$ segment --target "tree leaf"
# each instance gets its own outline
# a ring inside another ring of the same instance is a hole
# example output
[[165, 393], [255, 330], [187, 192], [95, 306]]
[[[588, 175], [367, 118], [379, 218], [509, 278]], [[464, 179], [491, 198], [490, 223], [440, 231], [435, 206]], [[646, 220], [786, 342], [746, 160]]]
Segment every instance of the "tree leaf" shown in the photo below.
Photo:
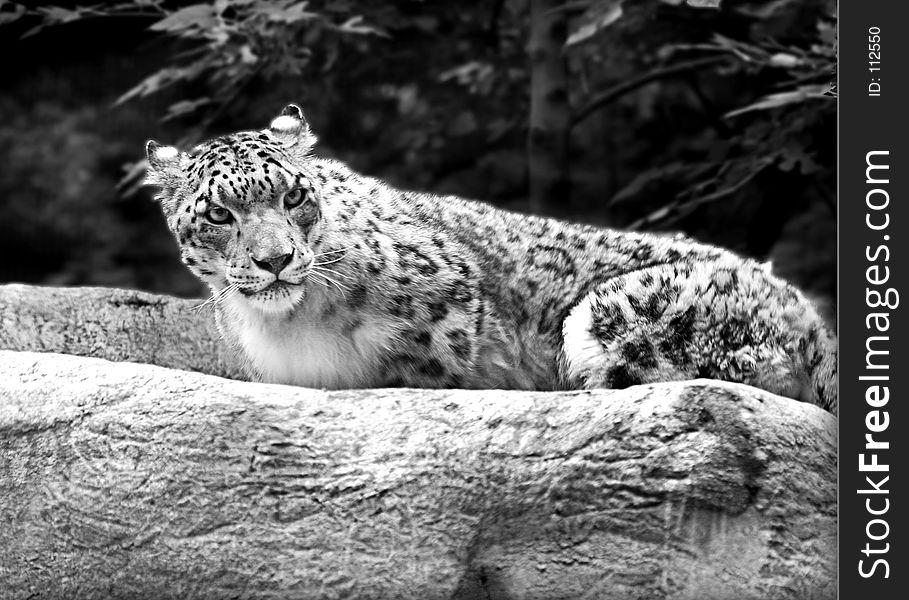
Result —
[[590, 38], [619, 19], [623, 15], [622, 0], [602, 0], [591, 5], [580, 18], [582, 25], [569, 36], [565, 44], [566, 47], [578, 44]]
[[390, 37], [387, 33], [377, 28], [367, 25], [362, 25], [363, 21], [363, 17], [360, 14], [349, 19], [338, 27], [340, 31], [348, 33], [364, 35], [375, 35], [383, 37]]
[[162, 69], [147, 77], [138, 84], [119, 97], [114, 103], [115, 106], [121, 104], [134, 97], [144, 97], [160, 90], [178, 81], [185, 80], [190, 80], [196, 77], [201, 71], [203, 67], [196, 62], [188, 67], [176, 68], [174, 67]]
[[722, 0], [661, 0], [663, 4], [668, 4], [674, 6], [679, 6], [684, 3], [693, 8], [719, 8]]
[[769, 57], [768, 66], [792, 69], [804, 63], [805, 61], [789, 53], [779, 52]]
[[275, 5], [263, 5], [255, 8], [255, 12], [266, 16], [270, 21], [288, 24], [304, 20], [308, 20], [318, 17], [316, 13], [305, 11], [308, 2], [299, 2], [283, 7]]
[[830, 97], [825, 94], [829, 91], [829, 86], [825, 84], [820, 84], [816, 85], [806, 85], [798, 87], [794, 90], [778, 93], [768, 95], [756, 102], [746, 106], [727, 113], [724, 116], [728, 118], [740, 115], [749, 112], [757, 110], [766, 110], [791, 104], [803, 102], [810, 99], [826, 99]]
[[37, 8], [37, 10], [44, 15], [45, 20], [53, 24], [62, 24], [75, 21], [83, 17], [87, 9], [79, 7], [72, 10], [55, 6]]
[[26, 14], [26, 11], [25, 7], [17, 3], [5, 2], [0, 1], [0, 11], [5, 7], [10, 7], [11, 11], [0, 12], [0, 21], [0, 25], [13, 22], [17, 20]]
[[215, 0], [214, 7], [219, 14], [228, 8], [235, 8], [239, 6], [247, 6], [258, 2], [261, 0]]
[[687, 5], [696, 8], [710, 8], [719, 9], [721, 2], [721, 0], [687, 0]]
[[217, 23], [215, 10], [213, 6], [208, 4], [195, 4], [179, 10], [158, 21], [150, 26], [151, 30], [172, 32], [181, 31], [193, 27], [204, 29], [215, 26]]
[[167, 115], [161, 121], [168, 121], [187, 114], [194, 112], [200, 107], [212, 103], [211, 98], [205, 97], [204, 97], [193, 100], [185, 100], [176, 102], [168, 107]]

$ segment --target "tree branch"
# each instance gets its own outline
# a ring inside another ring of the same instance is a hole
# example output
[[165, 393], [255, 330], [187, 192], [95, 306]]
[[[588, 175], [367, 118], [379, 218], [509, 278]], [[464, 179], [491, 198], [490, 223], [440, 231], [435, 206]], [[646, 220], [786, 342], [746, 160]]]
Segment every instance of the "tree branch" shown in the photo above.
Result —
[[583, 107], [574, 113], [571, 124], [572, 127], [576, 126], [602, 107], [610, 103], [624, 95], [651, 82], [686, 73], [730, 60], [728, 56], [702, 58], [654, 70], [641, 76], [617, 85], [595, 96]]

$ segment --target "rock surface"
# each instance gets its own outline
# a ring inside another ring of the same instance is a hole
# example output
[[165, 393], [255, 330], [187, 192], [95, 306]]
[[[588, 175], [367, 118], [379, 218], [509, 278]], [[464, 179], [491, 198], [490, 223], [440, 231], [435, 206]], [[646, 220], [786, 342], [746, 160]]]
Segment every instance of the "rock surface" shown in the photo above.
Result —
[[[836, 420], [821, 409], [744, 386], [701, 380], [609, 391], [545, 393], [445, 390], [368, 390], [331, 392], [237, 381], [175, 369], [51, 353], [0, 351], [0, 595], [4, 598], [268, 598], [559, 599], [732, 599], [835, 598], [836, 580]], [[211, 329], [186, 310], [187, 302], [109, 290], [55, 290], [8, 286], [0, 289], [0, 345], [172, 364], [214, 344]], [[194, 358], [193, 369], [227, 373], [223, 361]], [[139, 297], [132, 305], [111, 299]]]
[[12, 284], [0, 286], [0, 350], [18, 350], [61, 353], [102, 358], [114, 361], [140, 362], [236, 378], [239, 372], [219, 343], [213, 316], [209, 308], [197, 308], [203, 300], [187, 300], [129, 290], [102, 288], [58, 288]]

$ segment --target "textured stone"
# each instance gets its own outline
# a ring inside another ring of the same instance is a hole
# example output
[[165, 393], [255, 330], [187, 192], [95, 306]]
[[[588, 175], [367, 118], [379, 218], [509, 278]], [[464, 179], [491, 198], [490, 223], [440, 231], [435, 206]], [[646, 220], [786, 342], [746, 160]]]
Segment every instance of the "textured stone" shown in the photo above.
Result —
[[[0, 351], [0, 596], [5, 598], [281, 598], [704, 599], [835, 598], [836, 572], [836, 420], [821, 409], [744, 386], [704, 380], [589, 392], [548, 393], [399, 389], [332, 392], [238, 381], [175, 369], [50, 353]], [[4, 347], [56, 350], [172, 365], [196, 356], [186, 367], [228, 373], [221, 359], [206, 362], [195, 354], [215, 345], [210, 328], [186, 308], [192, 303], [121, 291], [59, 290], [8, 286], [0, 289], [0, 338]]]
[[103, 358], [115, 361], [141, 362], [225, 376], [237, 376], [239, 372], [219, 343], [211, 308], [193, 309], [201, 304], [203, 300], [187, 300], [135, 291], [105, 288], [59, 288], [12, 284], [0, 286], [0, 350], [19, 350], [62, 353]]

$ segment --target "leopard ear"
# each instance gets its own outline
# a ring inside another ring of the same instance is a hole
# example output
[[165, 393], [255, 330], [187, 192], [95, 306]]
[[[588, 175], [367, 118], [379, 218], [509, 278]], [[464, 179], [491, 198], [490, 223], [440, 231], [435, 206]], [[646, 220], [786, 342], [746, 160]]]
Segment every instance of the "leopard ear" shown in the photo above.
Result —
[[294, 104], [289, 104], [282, 111], [279, 116], [272, 120], [269, 127], [270, 131], [276, 136], [290, 142], [290, 146], [300, 144], [307, 147], [311, 147], [316, 143], [317, 139], [313, 133], [300, 107]]
[[177, 175], [179, 167], [180, 154], [177, 148], [170, 146], [164, 146], [153, 140], [149, 140], [146, 145], [147, 168], [145, 182], [146, 185], [164, 185], [170, 180]]

